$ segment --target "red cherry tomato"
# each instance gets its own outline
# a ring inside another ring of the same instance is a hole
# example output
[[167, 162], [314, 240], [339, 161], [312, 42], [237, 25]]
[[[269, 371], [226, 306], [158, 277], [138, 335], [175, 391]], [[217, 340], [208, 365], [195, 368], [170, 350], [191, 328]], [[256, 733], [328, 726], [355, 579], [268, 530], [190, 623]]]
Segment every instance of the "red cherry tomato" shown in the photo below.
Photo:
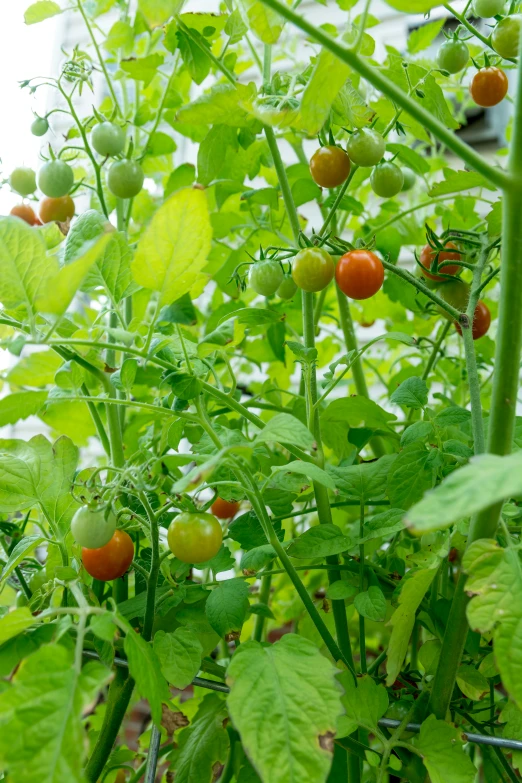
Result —
[[219, 519], [226, 520], [232, 519], [238, 512], [240, 507], [240, 503], [235, 501], [228, 501], [218, 497], [211, 506], [211, 511], [213, 515]]
[[361, 249], [350, 251], [341, 257], [336, 268], [336, 282], [345, 295], [353, 299], [360, 300], [371, 298], [381, 287], [384, 280], [384, 268], [379, 258], [371, 251]]
[[[489, 309], [485, 303], [481, 301], [479, 301], [476, 306], [474, 316], [472, 328], [472, 334], [473, 340], [477, 340], [484, 336], [488, 332], [491, 322], [491, 314]], [[456, 330], [462, 335], [462, 329], [459, 323], [455, 323]]]
[[[444, 276], [433, 274], [429, 271], [432, 265], [434, 259], [437, 253], [428, 243], [422, 249], [420, 257], [420, 261], [425, 271], [422, 273], [431, 280], [440, 282], [446, 279]], [[450, 249], [438, 252], [438, 265], [445, 261], [452, 260], [460, 260], [462, 254], [450, 251], [457, 248], [453, 243], [448, 243], [445, 247]], [[455, 275], [461, 268], [457, 265], [449, 265], [443, 267], [440, 271], [445, 275]]]
[[508, 78], [504, 71], [496, 67], [488, 67], [479, 70], [473, 78], [470, 87], [470, 93], [472, 98], [477, 105], [488, 108], [496, 105], [504, 99], [508, 90]]
[[31, 206], [27, 204], [21, 204], [13, 207], [11, 210], [10, 214], [21, 219], [27, 223], [32, 226], [41, 224], [39, 220]]
[[82, 561], [85, 568], [90, 575], [101, 581], [111, 581], [124, 575], [128, 569], [134, 556], [134, 545], [130, 536], [125, 531], [116, 530], [112, 538], [105, 546], [94, 549], [82, 548]]
[[330, 188], [334, 188], [344, 183], [348, 177], [350, 172], [350, 159], [346, 153], [340, 147], [332, 146], [323, 146], [316, 151], [310, 160], [310, 171], [313, 179], [319, 187]]
[[61, 222], [65, 222], [74, 216], [75, 208], [73, 199], [68, 195], [58, 198], [47, 198], [43, 199], [40, 205], [40, 218], [43, 223], [47, 223], [55, 221]]

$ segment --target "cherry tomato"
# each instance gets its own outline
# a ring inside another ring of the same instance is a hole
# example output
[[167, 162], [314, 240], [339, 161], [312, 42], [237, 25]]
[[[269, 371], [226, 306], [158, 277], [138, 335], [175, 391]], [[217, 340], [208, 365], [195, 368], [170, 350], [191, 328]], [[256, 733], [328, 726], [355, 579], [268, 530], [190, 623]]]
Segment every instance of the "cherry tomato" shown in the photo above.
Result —
[[43, 136], [47, 132], [49, 128], [49, 124], [46, 118], [40, 117], [36, 117], [31, 126], [31, 132], [34, 136], [39, 137]]
[[[472, 334], [473, 340], [477, 340], [484, 336], [488, 332], [491, 322], [491, 314], [489, 309], [485, 303], [481, 301], [479, 301], [476, 306], [474, 316], [472, 328]], [[462, 329], [459, 323], [455, 323], [456, 330], [462, 335]]]
[[91, 144], [97, 153], [104, 156], [114, 156], [120, 154], [124, 149], [126, 141], [126, 136], [125, 129], [114, 123], [108, 121], [100, 123], [93, 128], [91, 135]]
[[36, 174], [31, 168], [23, 167], [19, 167], [14, 169], [9, 178], [9, 183], [13, 191], [24, 197], [32, 194], [36, 189]]
[[362, 321], [360, 322], [360, 326], [364, 328], [368, 328], [372, 327], [375, 323], [375, 318], [374, 320], [366, 322], [367, 321]]
[[347, 146], [347, 152], [352, 162], [359, 166], [366, 167], [370, 167], [378, 164], [382, 158], [385, 152], [385, 141], [383, 137], [379, 132], [372, 128], [364, 128], [354, 132], [350, 137]]
[[135, 161], [127, 160], [120, 160], [113, 163], [109, 171], [108, 178], [108, 187], [112, 194], [121, 199], [128, 199], [133, 198], [138, 195], [143, 186], [144, 178], [144, 173], [139, 163]]
[[77, 510], [71, 522], [71, 532], [76, 543], [89, 549], [96, 549], [105, 546], [112, 538], [116, 529], [116, 518], [111, 512], [106, 516], [104, 511], [97, 509], [92, 510], [86, 504]]
[[101, 581], [111, 581], [124, 575], [131, 564], [134, 554], [134, 545], [130, 536], [125, 531], [116, 530], [108, 543], [101, 547], [92, 549], [82, 547], [82, 562], [87, 572], [95, 578]]
[[518, 15], [514, 15], [505, 17], [498, 22], [491, 35], [491, 43], [494, 50], [503, 58], [513, 58], [517, 57], [519, 51], [520, 33], [522, 18]]
[[297, 253], [292, 262], [292, 278], [298, 287], [307, 292], [318, 292], [324, 289], [330, 282], [333, 278], [335, 273], [335, 266], [332, 258], [328, 252], [322, 248], [316, 247], [307, 247]]
[[207, 513], [197, 513], [181, 512], [171, 523], [168, 530], [168, 545], [175, 556], [183, 562], [193, 564], [205, 562], [215, 556], [221, 547], [222, 539], [222, 533], [220, 525], [215, 517]]
[[295, 294], [297, 290], [297, 286], [292, 277], [291, 274], [285, 274], [283, 279], [277, 290], [277, 296], [282, 299], [287, 300], [292, 299]]
[[18, 608], [27, 606], [29, 603], [29, 601], [26, 596], [22, 591], [18, 591], [16, 596], [15, 605]]
[[474, 0], [473, 7], [474, 15], [481, 18], [490, 18], [494, 16], [502, 14], [505, 6], [505, 0]]
[[41, 589], [49, 580], [46, 573], [45, 568], [40, 568], [42, 569], [35, 570], [30, 578], [28, 583], [32, 593], [34, 593]]
[[487, 108], [499, 104], [505, 97], [508, 91], [508, 78], [504, 71], [496, 67], [487, 67], [479, 70], [474, 76], [470, 86], [470, 93], [472, 98], [477, 105]]
[[44, 195], [53, 198], [58, 198], [66, 196], [71, 189], [74, 183], [74, 173], [72, 168], [64, 161], [58, 159], [49, 161], [42, 166], [38, 174], [38, 186]]
[[32, 226], [40, 224], [39, 220], [31, 206], [27, 204], [20, 204], [12, 207], [10, 214], [23, 220], [27, 223]]
[[[461, 312], [465, 312], [469, 301], [470, 289], [469, 285], [459, 279], [445, 282], [438, 287], [438, 293], [446, 302], [454, 307]], [[441, 313], [446, 317], [450, 318], [446, 311], [439, 307]]]
[[401, 169], [394, 162], [384, 162], [377, 165], [372, 171], [370, 179], [371, 187], [375, 194], [382, 198], [391, 198], [398, 194], [402, 189], [404, 182], [404, 176]]
[[256, 262], [250, 266], [249, 275], [249, 285], [256, 293], [262, 296], [269, 297], [276, 293], [284, 278], [284, 274], [281, 266], [279, 262], [275, 260], [265, 259]]
[[336, 268], [336, 282], [345, 295], [355, 300], [362, 300], [372, 297], [381, 287], [384, 280], [384, 268], [379, 258], [371, 250], [357, 249], [348, 252], [340, 258]]
[[414, 186], [416, 182], [416, 174], [409, 168], [406, 167], [402, 169], [403, 173], [404, 180], [403, 185], [401, 189], [403, 193], [404, 192], [411, 190]]
[[61, 222], [65, 222], [74, 216], [75, 206], [73, 199], [67, 195], [59, 198], [44, 198], [40, 204], [39, 212], [41, 220], [44, 224], [55, 221]]
[[[431, 267], [437, 252], [428, 243], [422, 250], [420, 256], [420, 261], [424, 269], [423, 274], [430, 279], [439, 282], [445, 280], [444, 277], [430, 272]], [[457, 247], [453, 243], [448, 243], [445, 247], [448, 249], [438, 252], [438, 265], [445, 261], [454, 260], [460, 260], [461, 256], [459, 252], [450, 252]], [[445, 275], [455, 275], [461, 268], [457, 265], [448, 265], [439, 270]]]
[[228, 501], [218, 497], [211, 506], [211, 511], [213, 515], [219, 519], [226, 520], [233, 519], [239, 511], [240, 503], [235, 501]]
[[465, 68], [469, 60], [469, 51], [465, 42], [457, 39], [453, 39], [444, 41], [439, 50], [437, 56], [437, 63], [441, 69], [452, 74], [457, 73]]
[[348, 177], [350, 172], [350, 159], [344, 150], [336, 146], [322, 146], [315, 152], [310, 161], [310, 172], [313, 179], [319, 187], [330, 188], [334, 188], [344, 183]]

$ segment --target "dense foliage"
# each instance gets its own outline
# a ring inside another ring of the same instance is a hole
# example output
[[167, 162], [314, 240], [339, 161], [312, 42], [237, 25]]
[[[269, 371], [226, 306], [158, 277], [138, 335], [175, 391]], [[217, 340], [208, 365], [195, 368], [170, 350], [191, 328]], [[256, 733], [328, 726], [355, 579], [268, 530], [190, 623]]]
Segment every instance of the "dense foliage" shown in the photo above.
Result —
[[[517, 780], [521, 753], [468, 742], [467, 732], [522, 739], [522, 572], [519, 551], [522, 486], [522, 419], [516, 416], [522, 330], [522, 78], [507, 131], [512, 146], [490, 162], [456, 135], [472, 108], [494, 106], [505, 99], [518, 56], [520, 23], [516, 3], [478, 0], [459, 15], [445, 38], [432, 0], [388, 0], [393, 9], [427, 14], [401, 53], [389, 45], [377, 63], [370, 1], [338, 0], [345, 22], [316, 28], [280, 0], [228, 0], [217, 13], [185, 13], [171, 0], [76, 0], [68, 5], [40, 0], [25, 11], [27, 25], [62, 12], [77, 17], [85, 36], [65, 55], [60, 74], [23, 81], [28, 97], [45, 87], [55, 107], [31, 124], [42, 143], [38, 169], [19, 167], [3, 183], [23, 199], [0, 223], [1, 346], [14, 357], [4, 376], [9, 391], [0, 399], [0, 427], [37, 415], [55, 438], [1, 439], [0, 778], [10, 783], [162, 780], [180, 783], [282, 783]], [[151, 710], [137, 744], [125, 733], [126, 717], [141, 697]]]

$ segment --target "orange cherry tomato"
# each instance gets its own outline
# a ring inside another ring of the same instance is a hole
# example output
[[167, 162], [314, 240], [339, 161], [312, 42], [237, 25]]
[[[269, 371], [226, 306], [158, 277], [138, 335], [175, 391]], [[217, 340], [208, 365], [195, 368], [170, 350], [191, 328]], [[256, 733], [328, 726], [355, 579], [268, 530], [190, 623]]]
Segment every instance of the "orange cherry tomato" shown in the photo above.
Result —
[[371, 251], [361, 249], [350, 251], [341, 257], [336, 268], [336, 282], [345, 295], [355, 300], [362, 300], [372, 297], [381, 287], [384, 280], [384, 268], [379, 258]]
[[364, 328], [369, 328], [373, 326], [375, 322], [375, 318], [374, 320], [366, 322], [367, 321], [362, 321], [360, 322], [360, 326]]
[[227, 501], [220, 497], [218, 497], [211, 506], [211, 511], [213, 515], [219, 519], [226, 520], [234, 518], [238, 512], [240, 507], [240, 503], [235, 501]]
[[316, 184], [325, 188], [334, 188], [344, 183], [348, 177], [350, 172], [350, 159], [346, 152], [339, 147], [335, 146], [323, 146], [316, 151], [310, 160], [310, 169], [311, 175]]
[[499, 104], [505, 97], [508, 91], [508, 78], [504, 71], [497, 67], [487, 67], [479, 70], [473, 77], [470, 87], [470, 93], [472, 98], [477, 105], [488, 108]]
[[93, 549], [82, 548], [82, 561], [85, 568], [90, 575], [101, 581], [111, 581], [124, 575], [128, 569], [134, 556], [134, 543], [126, 531], [116, 530], [112, 538], [104, 547]]
[[[491, 314], [489, 309], [485, 303], [481, 301], [479, 301], [476, 306], [474, 316], [472, 328], [472, 334], [473, 340], [477, 340], [484, 336], [488, 332], [491, 322]], [[456, 330], [462, 335], [462, 329], [459, 323], [455, 323]]]
[[[439, 282], [447, 279], [443, 276], [433, 274], [429, 271], [437, 252], [428, 244], [423, 247], [420, 256], [420, 261], [424, 269], [423, 274], [431, 280]], [[457, 247], [452, 243], [448, 243], [445, 247], [450, 249], [438, 252], [438, 265], [445, 261], [454, 260], [460, 260], [461, 254], [457, 252], [450, 252]], [[445, 275], [455, 275], [461, 268], [457, 265], [449, 265], [443, 267], [440, 271]]]
[[43, 223], [47, 223], [55, 221], [64, 222], [68, 219], [72, 219], [75, 212], [75, 207], [73, 199], [68, 195], [57, 198], [47, 198], [43, 199], [40, 205], [40, 217]]
[[20, 204], [12, 207], [10, 214], [21, 219], [27, 223], [32, 226], [41, 224], [39, 219], [30, 205], [26, 204]]

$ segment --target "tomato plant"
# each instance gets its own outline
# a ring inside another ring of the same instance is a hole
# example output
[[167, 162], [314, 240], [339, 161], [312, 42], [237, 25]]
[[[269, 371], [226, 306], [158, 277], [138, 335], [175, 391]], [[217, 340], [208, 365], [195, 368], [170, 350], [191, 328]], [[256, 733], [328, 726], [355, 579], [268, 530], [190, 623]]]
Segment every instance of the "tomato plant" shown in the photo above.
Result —
[[363, 0], [302, 6], [277, 0], [238, 0], [206, 7], [154, 0], [77, 0], [67, 3], [27, 1], [20, 14], [37, 36], [57, 33], [55, 66], [2, 77], [28, 97], [23, 117], [9, 105], [5, 121], [24, 147], [0, 150], [5, 217], [0, 216], [1, 427], [0, 460], [0, 781], [16, 783], [176, 781], [180, 783], [356, 783], [516, 781], [519, 775], [522, 708], [520, 633], [521, 462], [522, 250], [520, 223], [522, 180], [522, 81], [518, 59], [519, 6], [494, 0], [441, 4], [419, 0]]

